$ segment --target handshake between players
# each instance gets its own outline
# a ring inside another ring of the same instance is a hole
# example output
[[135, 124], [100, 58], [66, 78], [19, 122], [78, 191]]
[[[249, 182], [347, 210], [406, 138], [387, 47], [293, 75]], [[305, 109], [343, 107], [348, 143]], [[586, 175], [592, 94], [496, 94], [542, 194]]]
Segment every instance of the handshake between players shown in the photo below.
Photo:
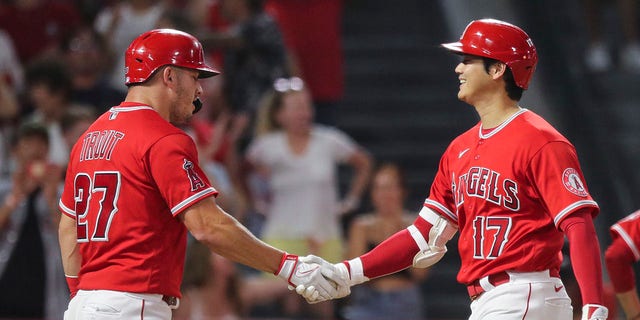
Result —
[[308, 303], [313, 304], [333, 299], [341, 298], [350, 294], [350, 287], [356, 283], [352, 283], [349, 273], [345, 264], [343, 263], [332, 264], [321, 258], [313, 255], [298, 257], [292, 255], [288, 255], [280, 269], [277, 275], [289, 282], [289, 289], [294, 290], [300, 295], [305, 298]]

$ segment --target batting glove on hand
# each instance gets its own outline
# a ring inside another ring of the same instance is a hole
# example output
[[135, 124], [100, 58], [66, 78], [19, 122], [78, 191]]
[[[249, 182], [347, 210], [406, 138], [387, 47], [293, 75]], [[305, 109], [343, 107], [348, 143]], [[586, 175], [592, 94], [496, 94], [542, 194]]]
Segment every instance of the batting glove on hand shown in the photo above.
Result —
[[581, 320], [606, 320], [608, 316], [608, 309], [605, 307], [601, 305], [593, 304], [587, 304], [582, 307], [582, 315]]
[[[344, 297], [350, 294], [349, 273], [344, 263], [332, 264], [317, 256], [313, 255], [308, 255], [304, 257], [301, 257], [300, 260], [309, 263], [317, 264], [321, 266], [321, 272], [323, 276], [334, 283], [336, 287], [336, 292], [330, 299], [336, 299]], [[311, 288], [307, 288], [299, 286], [295, 289], [299, 294], [306, 298], [312, 292]]]
[[297, 292], [300, 293], [298, 286], [304, 288], [305, 294], [301, 294], [309, 303], [315, 303], [328, 300], [337, 295], [337, 290], [334, 284], [325, 278], [321, 272], [321, 265], [314, 263], [302, 262], [297, 255], [285, 254], [280, 267], [276, 275], [288, 282], [290, 290], [296, 289]]
[[[355, 276], [352, 275], [346, 262], [343, 262], [335, 264], [331, 264], [323, 259], [313, 255], [309, 255], [305, 257], [301, 257], [301, 260], [310, 263], [316, 263], [322, 266], [322, 274], [336, 283], [337, 287], [337, 294], [331, 298], [337, 299], [344, 297], [350, 294], [350, 287], [364, 282], [370, 280], [363, 275]], [[297, 288], [298, 293], [304, 296], [309, 293], [308, 288]]]

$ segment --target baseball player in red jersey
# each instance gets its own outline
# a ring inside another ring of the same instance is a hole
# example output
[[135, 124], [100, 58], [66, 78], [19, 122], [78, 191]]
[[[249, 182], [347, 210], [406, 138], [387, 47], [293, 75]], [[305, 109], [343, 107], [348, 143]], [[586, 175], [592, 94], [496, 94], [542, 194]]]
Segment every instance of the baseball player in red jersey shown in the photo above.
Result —
[[[454, 68], [460, 82], [458, 98], [474, 107], [481, 119], [478, 124], [458, 137], [449, 145], [441, 159], [429, 196], [413, 225], [397, 233], [363, 256], [336, 265], [353, 285], [410, 267], [428, 267], [437, 262], [446, 252], [446, 243], [459, 230], [458, 246], [462, 264], [456, 280], [467, 286], [471, 302], [471, 319], [531, 319], [548, 320], [573, 318], [571, 303], [559, 275], [564, 237], [569, 239], [572, 263], [584, 303], [582, 319], [606, 319], [609, 310], [603, 306], [600, 251], [592, 219], [600, 210], [588, 192], [575, 150], [571, 143], [537, 114], [518, 105], [523, 92], [528, 86], [537, 62], [537, 54], [533, 42], [523, 30], [511, 24], [491, 19], [471, 21], [465, 30], [459, 42], [443, 44], [445, 48], [461, 56], [461, 62]], [[348, 295], [349, 289], [339, 288], [340, 295]], [[312, 257], [308, 261], [322, 262]]]
[[635, 274], [633, 264], [640, 260], [640, 209], [617, 222], [611, 226], [610, 231], [613, 240], [605, 252], [605, 261], [609, 276], [618, 300], [621, 304], [622, 308], [626, 315], [626, 319], [640, 319], [640, 299], [637, 292]]
[[[158, 29], [144, 33], [132, 42], [126, 53], [126, 83], [129, 87], [125, 101], [99, 117], [83, 135], [72, 149], [60, 206], [63, 213], [59, 230], [64, 268], [73, 297], [65, 314], [65, 319], [171, 319], [171, 308], [178, 308], [185, 253], [187, 231], [219, 254], [257, 269], [274, 273], [294, 287], [302, 285], [310, 291], [305, 297], [311, 302], [317, 299], [325, 299], [336, 293], [333, 284], [323, 277], [317, 264], [300, 262], [298, 257], [269, 246], [257, 239], [215, 203], [216, 192], [199, 166], [196, 148], [191, 138], [172, 124], [184, 124], [200, 106], [199, 97], [203, 92], [198, 80], [219, 74], [204, 62], [202, 46], [197, 39], [186, 33], [169, 29]], [[323, 274], [331, 274], [331, 270], [323, 270]]]

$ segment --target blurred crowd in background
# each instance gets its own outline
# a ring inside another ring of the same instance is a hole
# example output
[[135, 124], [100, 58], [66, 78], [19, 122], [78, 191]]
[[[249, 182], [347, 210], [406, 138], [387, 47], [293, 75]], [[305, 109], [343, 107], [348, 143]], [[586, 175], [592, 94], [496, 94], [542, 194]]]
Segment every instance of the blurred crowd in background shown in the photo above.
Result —
[[[125, 96], [123, 52], [138, 34], [154, 28], [174, 28], [194, 34], [204, 45], [207, 58], [223, 75], [204, 82], [204, 107], [184, 129], [193, 137], [199, 148], [200, 160], [220, 194], [219, 204], [272, 244], [296, 254], [318, 254], [336, 261], [346, 258], [341, 216], [357, 209], [369, 182], [373, 162], [371, 155], [345, 133], [334, 127], [335, 112], [344, 90], [341, 41], [342, 0], [292, 1], [288, 0], [82, 1], [19, 0], [0, 3], [0, 235], [0, 317], [60, 319], [69, 299], [57, 246], [58, 198], [70, 149], [94, 120], [108, 109], [119, 104]], [[251, 316], [332, 318], [338, 311], [333, 302], [309, 306], [272, 276], [241, 268], [191, 241], [185, 273], [183, 305], [174, 315], [179, 319], [236, 319]], [[394, 207], [381, 209], [380, 219], [391, 219], [396, 230], [405, 226], [400, 176], [387, 178], [384, 188], [398, 189]], [[343, 164], [353, 169], [353, 178], [345, 195], [338, 191], [337, 168]], [[410, 274], [384, 286], [386, 292], [413, 287], [414, 276]]]

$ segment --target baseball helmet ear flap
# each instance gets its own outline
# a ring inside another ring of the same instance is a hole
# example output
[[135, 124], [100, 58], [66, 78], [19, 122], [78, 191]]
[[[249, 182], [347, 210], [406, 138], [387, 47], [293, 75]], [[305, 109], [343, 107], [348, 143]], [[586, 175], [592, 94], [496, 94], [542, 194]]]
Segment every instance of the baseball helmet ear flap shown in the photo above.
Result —
[[527, 89], [536, 67], [538, 58], [536, 49], [530, 37], [519, 27], [503, 21], [492, 19], [482, 19], [473, 21], [467, 26], [458, 42], [448, 43], [442, 44], [443, 47], [455, 53], [472, 55], [494, 59], [505, 63], [512, 71], [516, 85], [523, 89]]
[[172, 65], [190, 69], [194, 69], [199, 71], [199, 78], [207, 78], [219, 74], [219, 72], [205, 63], [204, 58], [204, 52], [201, 44], [196, 38], [189, 34], [184, 32], [172, 29], [156, 29], [144, 33], [137, 37], [130, 45], [125, 53], [125, 84], [129, 85], [146, 82], [160, 67], [167, 65]]

